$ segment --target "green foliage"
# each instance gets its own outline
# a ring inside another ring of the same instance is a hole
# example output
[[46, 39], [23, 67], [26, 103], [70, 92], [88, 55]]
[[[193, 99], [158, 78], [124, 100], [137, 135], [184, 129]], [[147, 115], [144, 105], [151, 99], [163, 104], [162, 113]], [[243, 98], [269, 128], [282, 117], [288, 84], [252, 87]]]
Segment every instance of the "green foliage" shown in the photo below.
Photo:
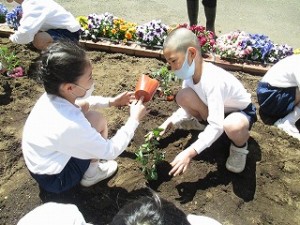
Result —
[[174, 73], [167, 68], [167, 66], [162, 66], [160, 69], [154, 72], [152, 72], [151, 77], [155, 78], [155, 79], [159, 80], [160, 84], [160, 85], [162, 89], [163, 94], [166, 96], [172, 95], [172, 91], [170, 88], [170, 83], [177, 80], [177, 78]]
[[[156, 165], [160, 163], [165, 157], [164, 152], [163, 152], [157, 147], [159, 143], [156, 138], [160, 138], [160, 132], [164, 129], [158, 128], [154, 128], [151, 133], [146, 136], [144, 144], [141, 145], [136, 153], [136, 160], [141, 163], [141, 168], [144, 175], [147, 180], [157, 180], [158, 177]], [[150, 135], [152, 136], [150, 139]]]
[[6, 19], [5, 21], [5, 15], [1, 14], [0, 15], [0, 23], [5, 23]]
[[2, 65], [2, 70], [9, 72], [11, 71], [19, 65], [19, 60], [15, 54], [15, 53], [10, 51], [7, 47], [0, 47], [0, 61]]

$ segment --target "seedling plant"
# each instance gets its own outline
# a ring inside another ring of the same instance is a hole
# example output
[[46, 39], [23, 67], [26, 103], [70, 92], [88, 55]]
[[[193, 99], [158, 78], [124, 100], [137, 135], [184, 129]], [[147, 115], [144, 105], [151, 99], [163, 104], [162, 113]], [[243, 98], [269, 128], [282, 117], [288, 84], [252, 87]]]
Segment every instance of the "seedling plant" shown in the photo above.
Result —
[[152, 77], [160, 81], [160, 85], [162, 90], [161, 90], [163, 95], [165, 96], [169, 96], [173, 94], [171, 89], [170, 87], [170, 83], [177, 80], [177, 78], [174, 73], [167, 68], [167, 66], [162, 66], [160, 69], [154, 72], [152, 72], [151, 77]]
[[11, 71], [19, 65], [19, 61], [17, 57], [14, 52], [12, 52], [6, 47], [0, 47], [0, 60], [2, 67], [0, 70], [1, 70], [9, 72]]
[[[155, 128], [145, 138], [144, 144], [141, 145], [135, 154], [137, 156], [136, 160], [141, 164], [141, 168], [142, 172], [147, 180], [149, 181], [158, 179], [157, 167], [156, 167], [160, 162], [164, 160], [165, 156], [164, 152], [163, 152], [158, 148], [159, 142], [157, 141], [161, 136], [160, 134], [163, 129], [159, 128]], [[150, 139], [150, 135], [152, 136]]]

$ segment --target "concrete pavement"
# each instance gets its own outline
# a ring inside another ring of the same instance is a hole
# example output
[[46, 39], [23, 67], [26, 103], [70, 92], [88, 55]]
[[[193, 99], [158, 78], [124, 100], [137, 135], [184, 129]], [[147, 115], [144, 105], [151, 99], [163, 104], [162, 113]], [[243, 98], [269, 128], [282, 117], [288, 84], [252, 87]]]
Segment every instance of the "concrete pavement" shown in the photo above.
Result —
[[[239, 0], [223, 0], [218, 2], [217, 10], [216, 27], [217, 35], [224, 34], [238, 29], [251, 33], [255, 33], [264, 34], [270, 37], [275, 43], [282, 44], [288, 44], [295, 48], [300, 48], [300, 0], [294, 0], [285, 1], [279, 0], [251, 0], [247, 1]], [[109, 12], [128, 21], [140, 24], [147, 22], [153, 19], [161, 19], [163, 23], [170, 25], [188, 22], [186, 6], [186, 0], [177, 1], [173, 0], [93, 0], [55, 0], [76, 16], [81, 15], [87, 15], [91, 13], [95, 13], [100, 14], [105, 12]], [[204, 25], [205, 21], [204, 13], [202, 4], [200, 4], [199, 15], [199, 24]], [[0, 0], [6, 5], [8, 5], [5, 0]]]

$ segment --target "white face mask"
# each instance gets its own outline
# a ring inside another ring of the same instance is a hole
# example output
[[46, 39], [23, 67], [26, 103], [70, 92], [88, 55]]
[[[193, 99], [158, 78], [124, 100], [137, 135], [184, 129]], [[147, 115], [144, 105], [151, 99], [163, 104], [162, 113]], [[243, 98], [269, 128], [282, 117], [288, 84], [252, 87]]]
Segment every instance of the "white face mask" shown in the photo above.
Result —
[[188, 79], [194, 75], [195, 71], [195, 63], [194, 58], [191, 65], [188, 64], [188, 51], [187, 51], [185, 56], [185, 60], [182, 66], [179, 70], [175, 70], [174, 72], [176, 76], [180, 79], [186, 80], [187, 79]]
[[75, 85], [80, 88], [86, 91], [85, 95], [80, 97], [79, 97], [74, 94], [72, 95], [76, 96], [76, 100], [82, 100], [87, 98], [91, 96], [94, 90], [94, 81], [89, 89], [86, 89], [76, 84]]

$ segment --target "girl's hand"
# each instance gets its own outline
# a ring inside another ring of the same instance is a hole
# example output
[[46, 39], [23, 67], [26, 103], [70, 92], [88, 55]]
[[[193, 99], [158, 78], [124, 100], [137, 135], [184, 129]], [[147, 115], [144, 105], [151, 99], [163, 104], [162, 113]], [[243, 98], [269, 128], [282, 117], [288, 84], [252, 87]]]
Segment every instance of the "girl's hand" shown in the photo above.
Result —
[[138, 121], [140, 121], [145, 115], [149, 113], [150, 110], [147, 110], [145, 106], [143, 104], [143, 97], [142, 97], [138, 100], [139, 101], [135, 100], [130, 104], [130, 117], [131, 117], [137, 120]]
[[113, 106], [118, 107], [128, 105], [135, 99], [134, 92], [130, 92], [126, 91], [112, 98], [109, 103], [109, 106]]

